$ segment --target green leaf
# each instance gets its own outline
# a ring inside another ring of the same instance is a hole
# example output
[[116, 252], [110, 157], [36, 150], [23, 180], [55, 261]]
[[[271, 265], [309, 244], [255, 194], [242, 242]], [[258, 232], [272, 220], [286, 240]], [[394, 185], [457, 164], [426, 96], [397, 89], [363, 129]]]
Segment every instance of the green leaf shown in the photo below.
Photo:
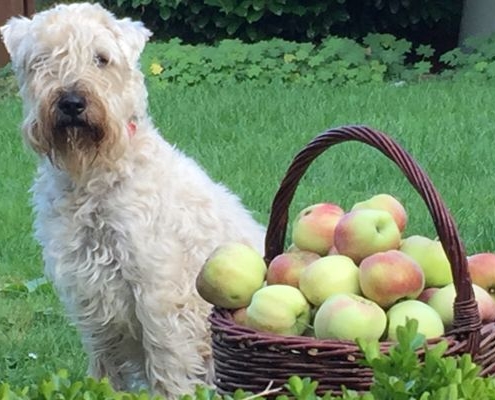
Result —
[[303, 382], [301, 378], [297, 376], [294, 376], [290, 377], [286, 386], [289, 391], [293, 394], [297, 396], [298, 395], [302, 392], [303, 388]]
[[432, 46], [428, 45], [419, 45], [417, 49], [416, 50], [416, 54], [420, 55], [427, 58], [432, 57], [434, 54], [434, 50]]

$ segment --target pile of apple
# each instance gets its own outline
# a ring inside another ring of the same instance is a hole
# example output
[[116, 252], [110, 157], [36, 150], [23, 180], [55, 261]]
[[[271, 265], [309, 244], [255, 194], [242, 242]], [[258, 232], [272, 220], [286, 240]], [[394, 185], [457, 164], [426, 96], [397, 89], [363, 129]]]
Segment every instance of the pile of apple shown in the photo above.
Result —
[[[292, 229], [292, 244], [286, 251], [274, 258], [267, 267], [261, 255], [250, 247], [240, 243], [228, 243], [217, 248], [206, 261], [197, 277], [196, 288], [203, 299], [216, 306], [232, 310], [236, 323], [261, 331], [285, 335], [302, 335], [325, 339], [352, 340], [357, 339], [396, 340], [396, 326], [405, 324], [408, 319], [417, 319], [419, 332], [430, 338], [441, 336], [452, 327], [455, 292], [450, 265], [441, 243], [437, 240], [420, 235], [402, 236], [408, 220], [404, 206], [390, 194], [379, 194], [365, 201], [357, 203], [347, 213], [338, 205], [331, 203], [319, 203], [303, 209], [295, 218]], [[468, 257], [468, 267], [482, 322], [495, 320], [495, 253], [479, 253]]]

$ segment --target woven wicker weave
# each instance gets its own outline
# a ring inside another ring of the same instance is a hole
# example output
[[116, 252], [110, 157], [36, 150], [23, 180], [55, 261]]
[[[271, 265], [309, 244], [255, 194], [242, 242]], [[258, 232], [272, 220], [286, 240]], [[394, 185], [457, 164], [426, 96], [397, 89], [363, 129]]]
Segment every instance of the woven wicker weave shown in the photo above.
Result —
[[[364, 126], [344, 126], [321, 133], [295, 156], [273, 200], [265, 245], [265, 260], [267, 264], [277, 255], [283, 252], [290, 203], [300, 180], [313, 160], [330, 147], [346, 141], [358, 141], [376, 148], [396, 164], [425, 202], [451, 265], [457, 295], [454, 306], [454, 320], [453, 329], [440, 338], [428, 341], [432, 345], [442, 339], [448, 342], [447, 355], [470, 353], [482, 368], [482, 375], [495, 374], [495, 323], [481, 324], [468, 272], [465, 251], [454, 222], [437, 191], [426, 174], [410, 155], [393, 140], [385, 134]], [[282, 386], [291, 375], [309, 377], [319, 381], [318, 393], [330, 390], [339, 394], [342, 385], [358, 391], [369, 389], [372, 379], [371, 371], [357, 363], [363, 356], [356, 344], [351, 341], [327, 340], [296, 336], [290, 337], [258, 332], [236, 324], [228, 310], [214, 308], [209, 319], [211, 324], [213, 352], [217, 387], [221, 393], [233, 393], [238, 387], [257, 393], [261, 392], [272, 382], [274, 386]], [[381, 348], [385, 352], [394, 343], [382, 341]]]

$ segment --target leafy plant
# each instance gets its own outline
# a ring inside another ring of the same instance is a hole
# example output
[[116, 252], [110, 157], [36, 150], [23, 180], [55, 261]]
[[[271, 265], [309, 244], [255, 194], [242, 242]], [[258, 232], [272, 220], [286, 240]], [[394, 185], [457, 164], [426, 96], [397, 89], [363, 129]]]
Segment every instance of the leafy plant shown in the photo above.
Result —
[[218, 84], [246, 81], [251, 81], [257, 85], [264, 85], [272, 82], [295, 83], [308, 85], [326, 83], [336, 86], [393, 80], [407, 78], [408, 80], [419, 79], [429, 71], [431, 65], [428, 59], [432, 54], [430, 46], [421, 46], [416, 54], [419, 61], [412, 64], [405, 64], [406, 55], [414, 52], [412, 44], [404, 40], [398, 40], [390, 35], [369, 34], [361, 44], [348, 38], [328, 37], [318, 46], [308, 43], [299, 43], [276, 39], [249, 44], [244, 43], [239, 40], [224, 40], [214, 47], [184, 44], [177, 38], [165, 43], [151, 43], [143, 59], [143, 65], [150, 78], [159, 80], [163, 84], [175, 83], [184, 86], [190, 86], [203, 82]]
[[450, 77], [458, 77], [474, 79], [491, 79], [495, 78], [495, 35], [484, 37], [473, 37], [466, 39], [464, 45], [447, 52], [440, 57], [440, 61], [446, 64], [447, 68], [442, 75]]
[[[377, 341], [369, 343], [357, 341], [365, 356], [364, 364], [372, 368], [374, 376], [374, 382], [370, 389], [370, 393], [374, 399], [385, 400], [410, 400], [414, 399], [423, 400], [488, 399], [495, 398], [495, 384], [492, 378], [483, 378], [479, 376], [481, 368], [474, 363], [469, 354], [464, 354], [458, 357], [444, 356], [448, 346], [445, 341], [441, 341], [433, 347], [428, 347], [425, 343], [425, 337], [417, 332], [418, 324], [416, 320], [409, 320], [405, 327], [400, 325], [397, 329], [398, 343], [391, 348], [388, 354], [380, 353]], [[418, 348], [425, 352], [423, 357], [419, 357]]]
[[[357, 341], [364, 354], [363, 365], [373, 369], [374, 379], [369, 392], [361, 393], [342, 387], [342, 395], [338, 396], [327, 393], [321, 396], [317, 394], [318, 383], [309, 378], [291, 377], [285, 385], [290, 395], [278, 395], [275, 400], [462, 400], [487, 400], [495, 398], [495, 383], [493, 379], [479, 377], [480, 367], [473, 363], [470, 356], [466, 354], [459, 357], [445, 356], [447, 345], [443, 340], [433, 347], [427, 346], [423, 335], [417, 333], [418, 324], [416, 320], [410, 320], [404, 325], [397, 328], [398, 343], [392, 346], [387, 354], [380, 352], [378, 341], [369, 342]], [[7, 383], [0, 383], [0, 400], [55, 399], [85, 400], [90, 399], [148, 400], [152, 398], [147, 392], [131, 393], [117, 392], [112, 389], [107, 379], [98, 381], [88, 377], [81, 381], [71, 381], [67, 371], [62, 370], [39, 383], [21, 388], [13, 388]], [[273, 398], [278, 391], [268, 389], [262, 393], [255, 394], [239, 389], [232, 395], [221, 396], [215, 390], [202, 386], [197, 386], [194, 395], [183, 395], [180, 400], [243, 400], [262, 399], [269, 394]], [[419, 355], [419, 349], [423, 349], [423, 356]]]

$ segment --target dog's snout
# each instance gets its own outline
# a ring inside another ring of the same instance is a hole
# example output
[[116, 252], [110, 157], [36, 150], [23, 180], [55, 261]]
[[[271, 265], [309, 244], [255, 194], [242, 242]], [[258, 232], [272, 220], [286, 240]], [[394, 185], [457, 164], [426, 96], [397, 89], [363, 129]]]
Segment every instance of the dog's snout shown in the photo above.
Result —
[[86, 102], [85, 98], [75, 92], [67, 92], [62, 95], [59, 100], [57, 106], [60, 111], [67, 116], [74, 117], [78, 116], [85, 110], [86, 106]]

